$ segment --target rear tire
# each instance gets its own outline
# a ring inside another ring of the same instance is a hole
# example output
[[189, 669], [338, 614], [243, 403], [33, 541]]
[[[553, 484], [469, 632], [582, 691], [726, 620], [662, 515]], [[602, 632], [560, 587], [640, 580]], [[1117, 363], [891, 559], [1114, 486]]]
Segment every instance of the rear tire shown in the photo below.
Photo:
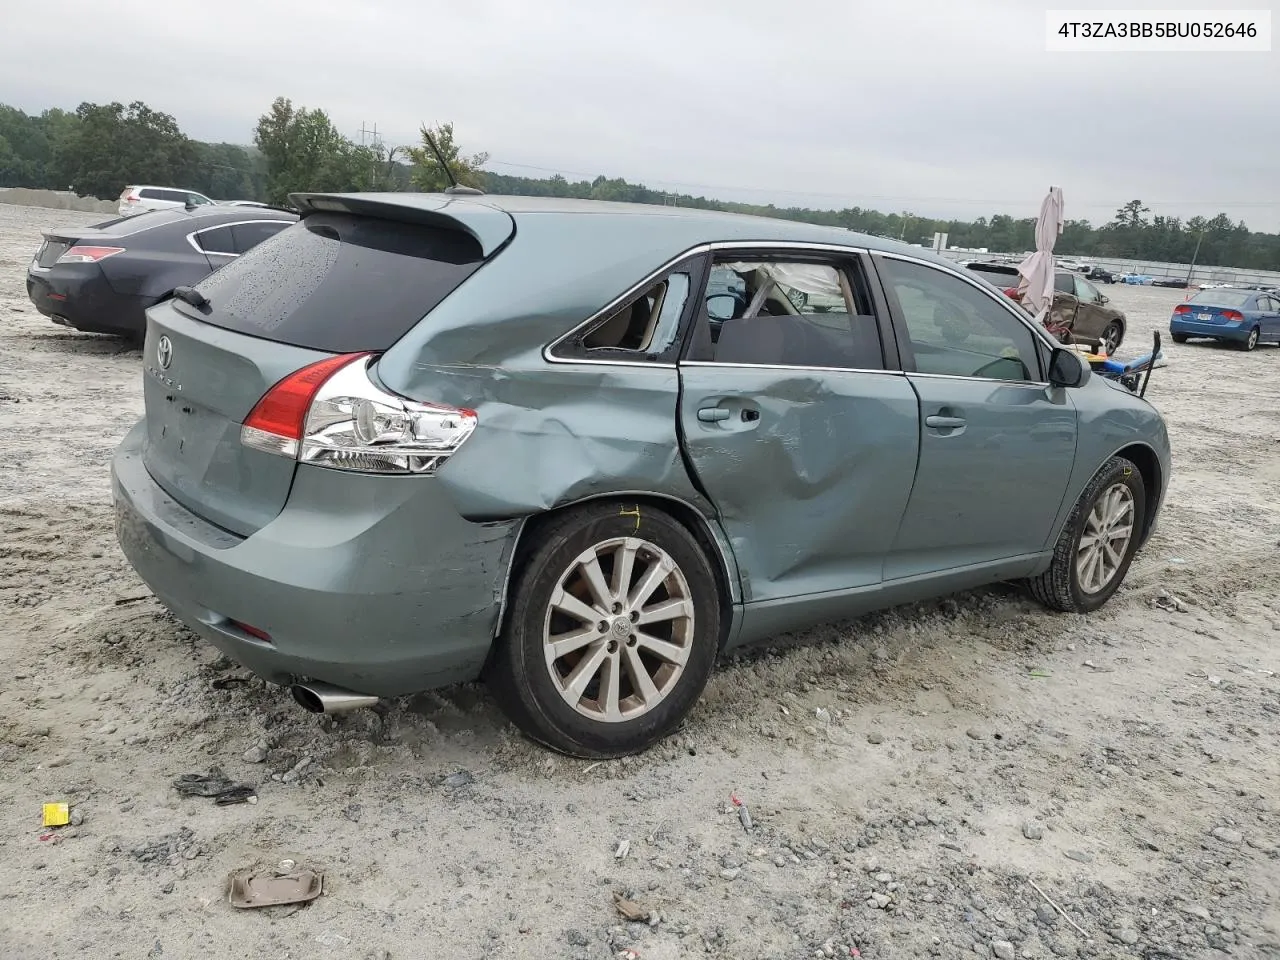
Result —
[[1172, 333], [1172, 341], [1178, 344], [1184, 344], [1188, 342], [1189, 336], [1183, 333]]
[[1102, 467], [1083, 491], [1060, 534], [1049, 570], [1027, 581], [1028, 588], [1034, 597], [1047, 607], [1063, 612], [1086, 613], [1102, 607], [1119, 588], [1135, 555], [1145, 523], [1146, 491], [1141, 474], [1132, 462], [1122, 457], [1112, 457]]
[[1253, 351], [1259, 343], [1260, 331], [1258, 327], [1255, 327], [1250, 330], [1247, 340], [1238, 342], [1239, 348], [1244, 351], [1249, 352]]
[[514, 577], [509, 611], [486, 678], [500, 706], [527, 736], [558, 751], [581, 758], [610, 758], [643, 751], [673, 731], [689, 713], [707, 684], [719, 649], [721, 606], [715, 573], [701, 545], [683, 525], [661, 510], [632, 502], [602, 502], [571, 509], [540, 527], [535, 546]]

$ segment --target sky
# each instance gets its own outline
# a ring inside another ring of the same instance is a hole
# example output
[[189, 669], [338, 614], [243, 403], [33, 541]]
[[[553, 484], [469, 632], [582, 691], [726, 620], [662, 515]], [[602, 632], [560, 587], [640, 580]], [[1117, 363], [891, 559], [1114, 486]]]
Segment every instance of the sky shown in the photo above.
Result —
[[[1280, 47], [1269, 53], [1050, 53], [1045, 50], [1045, 4], [1014, 0], [463, 0], [220, 0], [214, 5], [155, 0], [54, 0], [52, 4], [9, 3], [0, 22], [0, 101], [31, 112], [81, 103], [140, 100], [173, 116], [193, 139], [249, 143], [255, 122], [277, 95], [327, 111], [341, 131], [359, 143], [361, 126], [374, 126], [388, 145], [416, 142], [419, 124], [451, 121], [464, 152], [488, 151], [495, 173], [581, 179], [603, 174], [662, 189], [779, 206], [858, 207], [967, 220], [996, 213], [1033, 218], [1049, 185], [1063, 187], [1066, 217], [1104, 223], [1128, 200], [1141, 199], [1156, 213], [1186, 218], [1223, 212], [1257, 230], [1280, 232]], [[1276, 0], [1194, 0], [1200, 9], [1269, 8]], [[1092, 9], [1160, 8], [1160, 3], [1093, 1]]]

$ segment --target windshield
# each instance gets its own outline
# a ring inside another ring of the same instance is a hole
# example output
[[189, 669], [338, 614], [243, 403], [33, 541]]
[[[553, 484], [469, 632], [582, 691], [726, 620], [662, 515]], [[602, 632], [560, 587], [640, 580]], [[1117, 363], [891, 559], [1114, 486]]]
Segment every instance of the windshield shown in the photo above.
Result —
[[1017, 285], [1020, 280], [1016, 268], [986, 265], [973, 265], [967, 269], [1000, 288], [1004, 288]]

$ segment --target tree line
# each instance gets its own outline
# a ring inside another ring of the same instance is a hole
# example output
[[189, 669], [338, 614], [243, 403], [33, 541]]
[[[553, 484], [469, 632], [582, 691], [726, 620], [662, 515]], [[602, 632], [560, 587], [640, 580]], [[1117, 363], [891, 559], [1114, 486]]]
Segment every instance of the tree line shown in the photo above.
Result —
[[[34, 116], [0, 103], [0, 185], [73, 190], [81, 195], [114, 200], [130, 182], [181, 186], [220, 199], [250, 199], [279, 203], [296, 191], [413, 190], [436, 191], [450, 183], [436, 156], [437, 148], [458, 181], [492, 193], [665, 204], [742, 213], [828, 225], [913, 242], [930, 243], [935, 232], [947, 233], [949, 245], [1007, 253], [1033, 249], [1035, 219], [998, 214], [969, 221], [946, 220], [853, 207], [837, 210], [740, 203], [658, 190], [617, 178], [571, 181], [559, 175], [537, 178], [504, 175], [486, 170], [487, 154], [463, 154], [450, 123], [421, 128], [421, 142], [412, 145], [358, 144], [340, 132], [323, 109], [300, 107], [281, 96], [257, 120], [251, 145], [200, 142], [186, 137], [173, 117], [141, 103], [80, 104], [73, 112], [55, 108]], [[1066, 255], [1198, 263], [1271, 270], [1280, 269], [1280, 235], [1256, 232], [1227, 216], [1181, 218], [1155, 215], [1138, 199], [1121, 206], [1110, 223], [1095, 225], [1087, 220], [1067, 220], [1055, 250]]]

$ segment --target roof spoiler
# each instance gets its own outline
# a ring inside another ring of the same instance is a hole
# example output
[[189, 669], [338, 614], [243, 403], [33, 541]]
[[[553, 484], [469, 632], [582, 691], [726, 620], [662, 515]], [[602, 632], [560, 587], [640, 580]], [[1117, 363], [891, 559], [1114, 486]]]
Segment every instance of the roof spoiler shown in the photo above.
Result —
[[515, 224], [510, 215], [487, 204], [468, 202], [460, 197], [420, 194], [343, 194], [293, 193], [288, 197], [302, 219], [319, 212], [338, 212], [458, 231], [469, 235], [479, 243], [485, 259], [498, 251], [514, 234]]

